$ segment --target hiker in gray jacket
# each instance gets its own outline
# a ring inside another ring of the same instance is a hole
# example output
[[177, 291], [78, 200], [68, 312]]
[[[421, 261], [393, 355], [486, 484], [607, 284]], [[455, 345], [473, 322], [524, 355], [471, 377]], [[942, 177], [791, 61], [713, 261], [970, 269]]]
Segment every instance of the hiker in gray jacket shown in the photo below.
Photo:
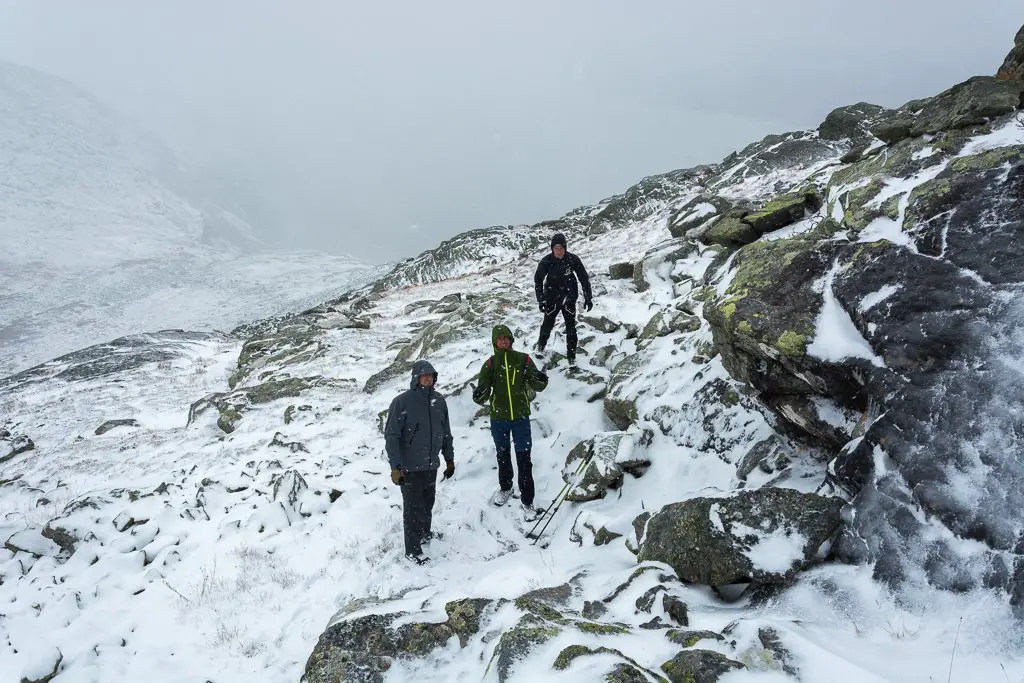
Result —
[[391, 468], [391, 477], [394, 484], [402, 486], [405, 553], [408, 558], [420, 564], [428, 560], [422, 553], [422, 543], [433, 537], [431, 526], [437, 476], [440, 465], [439, 453], [443, 453], [446, 463], [444, 479], [451, 477], [455, 470], [452, 434], [447, 406], [444, 397], [434, 389], [438, 374], [427, 360], [418, 360], [412, 366], [410, 388], [395, 398], [389, 407], [385, 429], [385, 447]]

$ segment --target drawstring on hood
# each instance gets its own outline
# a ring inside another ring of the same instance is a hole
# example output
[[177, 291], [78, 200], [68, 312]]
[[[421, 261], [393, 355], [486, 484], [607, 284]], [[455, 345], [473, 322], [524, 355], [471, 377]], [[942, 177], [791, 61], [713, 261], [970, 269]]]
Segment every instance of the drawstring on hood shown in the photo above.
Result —
[[438, 375], [437, 372], [429, 362], [425, 360], [418, 360], [412, 365], [410, 388], [415, 390], [419, 385], [419, 377], [426, 375], [432, 375], [436, 387]]

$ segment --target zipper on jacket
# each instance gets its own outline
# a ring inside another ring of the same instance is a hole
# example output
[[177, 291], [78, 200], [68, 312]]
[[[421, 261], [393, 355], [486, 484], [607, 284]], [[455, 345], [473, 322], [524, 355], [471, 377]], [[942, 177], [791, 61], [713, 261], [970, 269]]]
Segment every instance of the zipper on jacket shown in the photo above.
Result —
[[427, 456], [427, 463], [429, 467], [432, 458], [433, 440], [432, 417], [432, 403], [431, 398], [433, 389], [429, 386], [427, 396], [427, 409], [428, 415], [429, 435], [430, 437]]
[[508, 366], [507, 361], [507, 352], [504, 355], [504, 360], [506, 380], [507, 390], [509, 399], [510, 411], [510, 419], [514, 421], [515, 420], [514, 411], [512, 400], [511, 389], [511, 383], [510, 379]]

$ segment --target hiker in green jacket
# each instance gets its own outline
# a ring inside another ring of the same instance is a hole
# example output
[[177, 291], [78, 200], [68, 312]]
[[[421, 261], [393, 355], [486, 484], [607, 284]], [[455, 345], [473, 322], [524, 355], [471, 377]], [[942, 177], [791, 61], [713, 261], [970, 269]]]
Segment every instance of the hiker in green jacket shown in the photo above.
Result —
[[530, 402], [536, 392], [544, 390], [548, 383], [548, 376], [538, 369], [528, 354], [513, 350], [514, 336], [506, 325], [496, 325], [492, 331], [493, 355], [483, 363], [472, 397], [477, 404], [490, 406], [490, 429], [496, 448], [500, 490], [491, 498], [494, 504], [500, 506], [505, 504], [512, 493], [513, 471], [510, 440], [514, 442], [520, 494], [526, 520], [530, 520], [538, 513], [533, 507], [534, 497], [534, 485], [531, 460], [532, 440], [530, 421]]

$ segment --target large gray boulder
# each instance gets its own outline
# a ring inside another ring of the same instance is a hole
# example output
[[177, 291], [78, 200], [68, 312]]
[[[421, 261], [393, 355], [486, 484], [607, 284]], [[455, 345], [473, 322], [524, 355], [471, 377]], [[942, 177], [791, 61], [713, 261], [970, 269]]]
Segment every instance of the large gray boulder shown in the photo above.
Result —
[[684, 650], [662, 665], [662, 669], [667, 675], [670, 683], [714, 683], [727, 673], [747, 668], [742, 664], [730, 659], [717, 652], [697, 649], [698, 650]]
[[658, 561], [671, 565], [681, 580], [705, 585], [718, 586], [752, 581], [761, 584], [785, 584], [814, 561], [820, 548], [835, 537], [840, 527], [840, 511], [844, 505], [842, 499], [798, 492], [790, 489], [763, 488], [755, 491], [742, 492], [726, 498], [696, 498], [666, 506], [648, 518], [639, 546], [638, 561]]

